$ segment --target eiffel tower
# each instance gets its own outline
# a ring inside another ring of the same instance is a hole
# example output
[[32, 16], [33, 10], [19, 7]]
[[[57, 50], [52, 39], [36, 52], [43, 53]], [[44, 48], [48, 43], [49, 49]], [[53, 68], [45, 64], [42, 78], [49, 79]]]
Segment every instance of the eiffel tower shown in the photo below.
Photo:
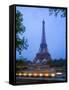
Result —
[[48, 60], [51, 60], [51, 56], [49, 52], [48, 51], [46, 40], [45, 35], [45, 21], [43, 19], [42, 24], [42, 35], [41, 42], [40, 46], [39, 51], [36, 55], [36, 56], [33, 61], [33, 62], [37, 64], [38, 63], [42, 64], [42, 63], [46, 64]]

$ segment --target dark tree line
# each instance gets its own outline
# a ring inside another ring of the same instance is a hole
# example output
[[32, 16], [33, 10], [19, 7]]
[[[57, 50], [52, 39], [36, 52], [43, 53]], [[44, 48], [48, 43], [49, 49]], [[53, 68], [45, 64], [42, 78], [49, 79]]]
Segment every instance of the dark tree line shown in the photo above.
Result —
[[51, 60], [46, 63], [48, 64], [52, 67], [66, 67], [66, 60], [62, 59], [57, 60], [55, 59], [56, 60]]

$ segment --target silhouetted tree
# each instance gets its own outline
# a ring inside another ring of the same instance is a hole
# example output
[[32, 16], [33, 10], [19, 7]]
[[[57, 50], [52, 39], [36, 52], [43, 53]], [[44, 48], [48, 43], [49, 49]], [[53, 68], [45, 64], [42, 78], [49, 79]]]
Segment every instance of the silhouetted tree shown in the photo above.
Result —
[[[26, 40], [24, 36], [23, 35], [23, 34], [25, 31], [25, 26], [23, 24], [23, 15], [21, 14], [22, 13], [17, 10], [16, 13], [16, 50], [19, 51], [20, 54], [23, 49], [27, 49], [28, 45], [27, 44], [27, 38]], [[23, 37], [21, 37], [22, 34]]]
[[54, 15], [56, 16], [60, 14], [61, 17], [66, 17], [66, 9], [62, 9], [61, 7], [61, 9], [55, 8], [50, 8], [49, 11], [49, 15], [55, 14]]

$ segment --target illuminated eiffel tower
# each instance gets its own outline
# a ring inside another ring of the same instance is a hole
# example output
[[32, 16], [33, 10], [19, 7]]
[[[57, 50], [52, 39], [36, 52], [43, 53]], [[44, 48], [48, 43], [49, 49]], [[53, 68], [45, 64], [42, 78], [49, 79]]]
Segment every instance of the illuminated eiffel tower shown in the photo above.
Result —
[[43, 63], [47, 63], [48, 60], [51, 60], [51, 56], [49, 52], [48, 51], [46, 40], [45, 35], [45, 21], [43, 19], [42, 24], [42, 35], [41, 42], [40, 46], [39, 51], [36, 55], [36, 56], [33, 61], [34, 63], [38, 63], [42, 64]]

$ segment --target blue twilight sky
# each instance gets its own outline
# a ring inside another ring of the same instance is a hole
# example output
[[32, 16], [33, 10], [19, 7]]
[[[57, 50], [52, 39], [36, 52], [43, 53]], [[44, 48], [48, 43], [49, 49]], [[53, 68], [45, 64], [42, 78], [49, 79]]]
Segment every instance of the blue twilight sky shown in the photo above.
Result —
[[22, 53], [22, 55], [19, 55], [17, 51], [16, 56], [17, 59], [24, 57], [28, 59], [29, 60], [33, 60], [36, 55], [36, 53], [40, 52], [39, 51], [40, 43], [41, 43], [42, 29], [42, 22], [44, 18], [45, 22], [45, 28], [46, 40], [48, 48], [48, 50], [51, 55], [52, 59], [58, 59], [62, 58], [65, 59], [66, 55], [65, 57], [66, 45], [65, 47], [66, 39], [65, 37], [66, 33], [66, 18], [61, 18], [60, 13], [59, 14], [56, 18], [54, 15], [49, 16], [49, 12], [48, 8], [42, 8], [26, 7], [17, 6], [16, 9], [17, 10], [19, 10], [23, 15], [23, 20], [24, 18], [23, 23], [26, 28], [26, 32], [22, 35], [29, 40], [28, 41], [29, 46], [27, 50], [23, 50]]

